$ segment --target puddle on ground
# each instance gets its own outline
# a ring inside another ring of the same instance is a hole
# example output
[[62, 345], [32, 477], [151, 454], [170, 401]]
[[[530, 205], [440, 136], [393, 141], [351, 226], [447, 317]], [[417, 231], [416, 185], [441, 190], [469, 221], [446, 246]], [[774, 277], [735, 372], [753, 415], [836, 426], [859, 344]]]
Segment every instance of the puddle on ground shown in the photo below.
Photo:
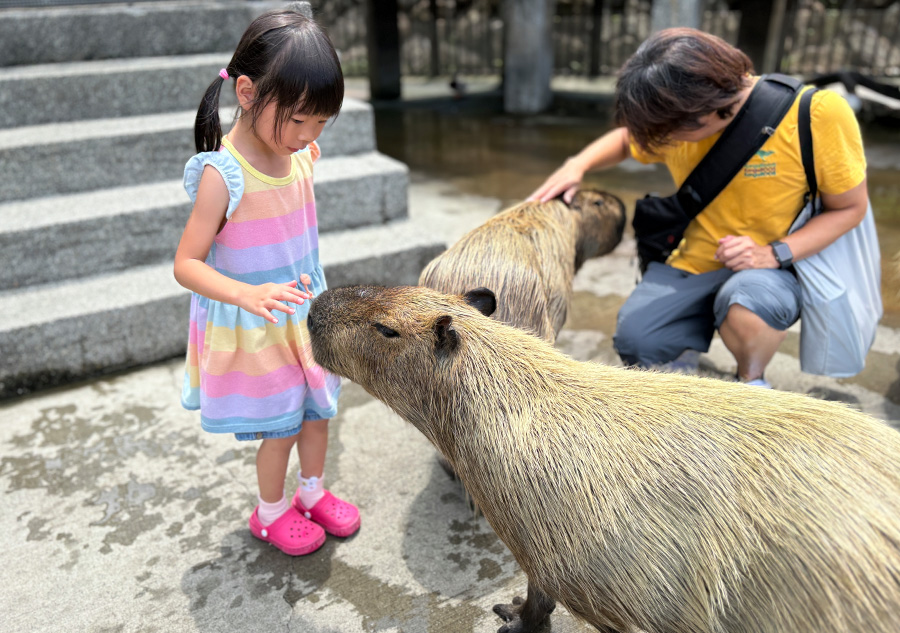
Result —
[[[439, 99], [393, 103], [375, 103], [376, 137], [380, 151], [405, 163], [414, 171], [449, 181], [466, 193], [498, 198], [507, 206], [518, 202], [528, 195], [569, 156], [577, 152], [612, 126], [610, 97], [558, 98], [549, 112], [538, 116], [522, 117], [503, 113], [499, 93], [489, 93], [460, 99]], [[878, 164], [870, 165], [868, 180], [882, 250], [883, 290], [885, 309], [884, 326], [900, 328], [900, 126], [862, 122], [863, 134], [867, 148], [877, 150]], [[621, 166], [588, 176], [586, 184], [615, 192], [632, 208], [635, 200], [647, 192], [672, 193], [674, 187], [666, 170], [658, 166], [645, 166], [630, 160]]]

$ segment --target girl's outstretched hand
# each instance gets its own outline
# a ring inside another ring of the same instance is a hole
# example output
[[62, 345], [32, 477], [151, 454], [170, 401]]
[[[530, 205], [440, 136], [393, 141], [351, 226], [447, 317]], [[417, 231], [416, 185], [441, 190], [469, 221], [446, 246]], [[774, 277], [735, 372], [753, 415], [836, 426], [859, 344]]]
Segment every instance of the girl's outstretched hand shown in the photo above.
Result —
[[559, 168], [536, 190], [528, 197], [528, 201], [546, 202], [553, 199], [562, 193], [564, 200], [567, 204], [571, 202], [584, 177], [585, 170], [570, 158]]
[[297, 288], [298, 281], [294, 280], [286, 283], [268, 283], [256, 286], [250, 286], [250, 290], [242, 295], [239, 306], [247, 311], [262, 317], [273, 323], [279, 323], [271, 311], [276, 310], [289, 314], [293, 314], [295, 310], [283, 302], [303, 304], [305, 300], [311, 298], [311, 295]]

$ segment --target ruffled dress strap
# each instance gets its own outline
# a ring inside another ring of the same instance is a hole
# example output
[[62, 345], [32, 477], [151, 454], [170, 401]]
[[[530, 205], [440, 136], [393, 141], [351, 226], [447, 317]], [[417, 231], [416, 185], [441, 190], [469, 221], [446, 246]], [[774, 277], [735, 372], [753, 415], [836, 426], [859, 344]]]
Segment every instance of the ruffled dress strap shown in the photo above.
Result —
[[183, 185], [191, 200], [192, 204], [195, 203], [202, 173], [206, 165], [212, 165], [221, 175], [226, 184], [229, 200], [225, 218], [229, 220], [244, 194], [244, 179], [240, 163], [226, 148], [221, 151], [205, 152], [194, 155], [188, 160], [184, 169]]

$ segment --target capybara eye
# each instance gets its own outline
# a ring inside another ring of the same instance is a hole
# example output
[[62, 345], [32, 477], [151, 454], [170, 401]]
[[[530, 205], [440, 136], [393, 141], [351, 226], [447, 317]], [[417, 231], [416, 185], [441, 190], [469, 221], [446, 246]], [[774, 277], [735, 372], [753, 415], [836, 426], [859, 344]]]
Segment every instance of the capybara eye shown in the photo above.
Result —
[[604, 202], [603, 200], [597, 200], [593, 203], [597, 206], [603, 206]]
[[394, 338], [400, 336], [398, 332], [379, 323], [374, 323], [373, 326], [384, 336], [388, 338]]

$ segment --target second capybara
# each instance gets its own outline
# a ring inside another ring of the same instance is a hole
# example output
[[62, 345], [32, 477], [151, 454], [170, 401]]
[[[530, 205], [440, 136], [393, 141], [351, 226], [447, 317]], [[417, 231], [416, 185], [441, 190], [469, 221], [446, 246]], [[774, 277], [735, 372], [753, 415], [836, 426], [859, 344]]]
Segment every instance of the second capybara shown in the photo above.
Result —
[[604, 633], [896, 633], [900, 630], [900, 434], [883, 423], [842, 404], [715, 379], [619, 368], [572, 360], [542, 340], [486, 316], [497, 307], [492, 293], [481, 288], [462, 295], [447, 295], [422, 287], [351, 287], [326, 291], [313, 301], [308, 319], [314, 357], [322, 366], [357, 383], [419, 429], [449, 460], [495, 532], [509, 548], [528, 577], [527, 600], [494, 607], [509, 631], [532, 631], [545, 620], [556, 601]]
[[425, 267], [420, 276], [419, 284], [446, 293], [462, 293], [475, 288], [488, 287], [496, 294], [498, 306], [494, 318], [537, 335], [552, 343], [564, 324], [571, 299], [573, 278], [585, 260], [611, 252], [621, 240], [626, 218], [624, 203], [611, 193], [590, 189], [578, 190], [570, 205], [558, 198], [547, 202], [524, 202], [503, 211], [469, 232]]
[[[593, 189], [580, 189], [568, 205], [560, 197], [544, 203], [527, 201], [506, 209], [466, 234], [424, 268], [419, 279], [419, 284], [445, 293], [460, 294], [475, 288], [490, 287], [497, 298], [497, 308], [492, 317], [554, 343], [565, 322], [571, 301], [573, 278], [586, 260], [610, 253], [621, 241], [626, 219], [625, 206], [619, 198], [609, 193]], [[438, 461], [447, 473], [456, 478], [451, 464], [438, 453]]]

